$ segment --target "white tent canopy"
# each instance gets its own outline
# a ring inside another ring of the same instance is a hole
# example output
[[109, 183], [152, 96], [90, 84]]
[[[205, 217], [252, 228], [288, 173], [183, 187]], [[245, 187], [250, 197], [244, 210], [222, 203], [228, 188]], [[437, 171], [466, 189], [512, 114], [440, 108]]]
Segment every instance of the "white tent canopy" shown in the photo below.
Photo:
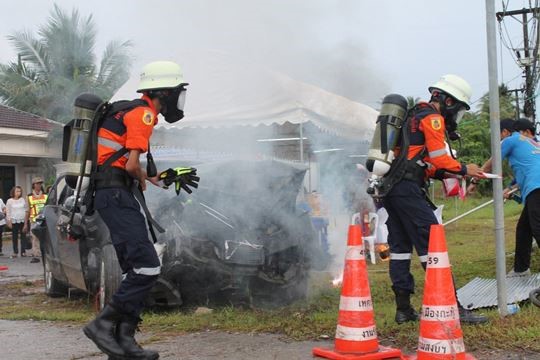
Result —
[[[305, 83], [290, 78], [284, 75], [255, 64], [233, 58], [229, 55], [214, 51], [182, 52], [172, 60], [180, 64], [184, 70], [185, 81], [189, 83], [184, 119], [172, 126], [179, 128], [251, 126], [291, 123], [296, 124], [311, 122], [323, 131], [364, 141], [371, 139], [378, 112], [370, 107]], [[114, 96], [114, 100], [135, 98], [139, 77], [137, 73]], [[163, 120], [160, 124], [166, 124]]]

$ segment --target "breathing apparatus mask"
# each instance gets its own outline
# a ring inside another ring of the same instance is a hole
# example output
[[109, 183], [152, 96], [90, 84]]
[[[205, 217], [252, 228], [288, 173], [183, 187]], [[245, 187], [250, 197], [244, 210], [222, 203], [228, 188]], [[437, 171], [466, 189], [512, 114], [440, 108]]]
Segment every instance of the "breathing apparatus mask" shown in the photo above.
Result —
[[180, 120], [184, 117], [184, 107], [186, 99], [187, 83], [183, 83], [174, 88], [168, 89], [150, 90], [148, 93], [151, 98], [158, 98], [161, 105], [161, 109], [160, 112], [168, 123], [174, 123]]
[[[433, 90], [431, 100], [435, 100], [439, 103], [441, 115], [444, 117], [446, 129], [448, 134], [448, 138], [452, 141], [459, 140], [461, 137], [457, 130], [458, 125], [461, 120], [468, 109], [467, 105], [457, 100], [451, 96], [445, 93], [438, 90]], [[450, 105], [447, 103], [451, 103]]]

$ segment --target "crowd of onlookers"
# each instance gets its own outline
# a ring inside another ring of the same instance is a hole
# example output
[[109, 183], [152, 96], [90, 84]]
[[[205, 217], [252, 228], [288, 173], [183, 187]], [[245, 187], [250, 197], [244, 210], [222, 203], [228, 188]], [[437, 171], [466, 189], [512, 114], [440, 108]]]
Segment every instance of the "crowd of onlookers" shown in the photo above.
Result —
[[[44, 206], [47, 199], [47, 196], [43, 187], [43, 179], [39, 177], [32, 178], [32, 191], [25, 197], [23, 187], [17, 185], [12, 188], [10, 192], [10, 197], [5, 204], [0, 197], [0, 239], [2, 239], [4, 231], [6, 230], [11, 232], [12, 246], [13, 251], [10, 258], [24, 257], [28, 256], [32, 258], [30, 262], [35, 263], [40, 263], [41, 251], [39, 241], [30, 231], [36, 220], [36, 218]], [[2, 241], [0, 241], [0, 256], [4, 255], [2, 248]]]

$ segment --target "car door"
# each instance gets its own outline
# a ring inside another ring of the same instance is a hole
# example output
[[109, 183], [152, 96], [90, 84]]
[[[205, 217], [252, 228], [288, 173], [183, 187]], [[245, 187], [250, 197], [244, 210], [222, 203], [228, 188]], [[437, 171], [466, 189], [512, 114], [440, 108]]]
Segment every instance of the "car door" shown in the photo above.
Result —
[[71, 286], [81, 289], [86, 290], [85, 282], [81, 265], [80, 249], [79, 248], [80, 242], [69, 236], [67, 232], [67, 228], [71, 215], [70, 209], [73, 204], [73, 190], [68, 187], [63, 179], [58, 179], [52, 190], [51, 195], [47, 204], [44, 209], [44, 214], [47, 226], [47, 234], [49, 238], [49, 250], [53, 263], [60, 267], [63, 278], [59, 278]]

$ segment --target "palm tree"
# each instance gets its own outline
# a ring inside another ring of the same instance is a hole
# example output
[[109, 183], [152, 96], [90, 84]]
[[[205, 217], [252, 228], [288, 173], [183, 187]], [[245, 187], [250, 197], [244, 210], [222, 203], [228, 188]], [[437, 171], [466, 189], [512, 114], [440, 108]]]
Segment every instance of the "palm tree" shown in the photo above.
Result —
[[412, 109], [416, 104], [420, 102], [421, 99], [419, 97], [407, 96], [408, 109]]
[[10, 106], [62, 122], [67, 122], [71, 116], [73, 101], [81, 92], [92, 92], [107, 101], [128, 78], [131, 64], [130, 50], [132, 45], [130, 41], [112, 41], [107, 44], [98, 66], [94, 50], [96, 38], [96, 27], [91, 14], [83, 18], [75, 8], [69, 15], [55, 4], [45, 25], [39, 28], [37, 36], [25, 31], [18, 31], [7, 37], [18, 53], [18, 61], [0, 65], [0, 100]]

